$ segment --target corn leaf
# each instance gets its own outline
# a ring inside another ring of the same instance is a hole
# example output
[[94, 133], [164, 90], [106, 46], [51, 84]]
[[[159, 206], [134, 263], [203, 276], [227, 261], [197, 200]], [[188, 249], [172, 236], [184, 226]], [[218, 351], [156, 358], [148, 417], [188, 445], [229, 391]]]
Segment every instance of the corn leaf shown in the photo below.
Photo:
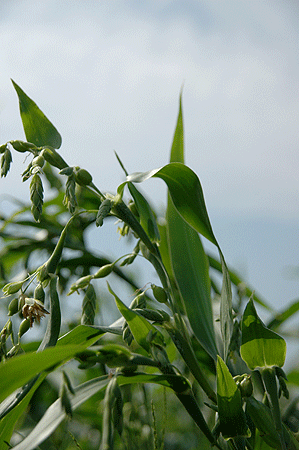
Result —
[[[196, 231], [204, 236], [218, 248], [222, 267], [223, 279], [221, 298], [220, 318], [221, 326], [222, 338], [224, 346], [224, 360], [227, 356], [232, 330], [232, 298], [231, 287], [228, 269], [223, 255], [219, 245], [214, 235], [209, 219], [200, 182], [197, 176], [191, 169], [180, 162], [172, 162], [159, 169], [156, 169], [148, 172], [131, 174], [127, 178], [127, 182], [142, 182], [152, 177], [157, 177], [163, 179], [168, 187], [170, 196], [176, 209], [185, 221]], [[205, 281], [205, 292], [207, 292], [207, 281]], [[214, 356], [216, 350], [211, 350]], [[212, 332], [209, 330], [207, 336]], [[209, 340], [214, 340], [211, 336]], [[190, 313], [192, 308], [190, 304]]]
[[61, 136], [57, 130], [32, 99], [28, 97], [22, 89], [12, 80], [13, 85], [18, 95], [19, 101], [20, 112], [24, 130], [27, 141], [33, 143], [38, 147], [47, 146], [51, 146], [57, 149], [60, 148], [62, 141]]
[[250, 369], [254, 370], [258, 367], [263, 368], [275, 366], [283, 367], [286, 355], [286, 344], [284, 339], [273, 331], [267, 328], [263, 323], [258, 316], [252, 298], [248, 303], [244, 312], [242, 322], [242, 342], [240, 350], [241, 356]]
[[1, 384], [0, 401], [2, 401], [18, 388], [28, 382], [37, 374], [54, 366], [70, 359], [77, 353], [84, 350], [87, 346], [69, 345], [65, 345], [52, 348], [48, 348], [41, 352], [36, 353], [34, 352], [21, 355], [13, 358], [0, 365], [0, 374]]
[[[61, 399], [59, 398], [49, 407], [44, 415], [29, 435], [20, 443], [15, 446], [13, 450], [33, 450], [48, 437], [52, 434], [58, 426], [66, 417], [66, 413], [61, 404]], [[91, 380], [75, 388], [75, 395], [70, 397], [71, 407], [73, 411], [95, 394], [106, 387], [109, 381], [108, 376], [104, 376]]]
[[[168, 203], [166, 215], [166, 219], [167, 239], [169, 248], [170, 260], [173, 274], [187, 313], [193, 332], [207, 352], [215, 359], [217, 355], [210, 293], [211, 289], [210, 285], [208, 261], [201, 242], [198, 232], [187, 223], [178, 212], [173, 203], [170, 194], [168, 194]], [[184, 133], [182, 109], [182, 100], [180, 96], [179, 112], [171, 150], [170, 162], [175, 162], [184, 163]]]
[[232, 376], [223, 360], [218, 355], [217, 360], [217, 401], [220, 424], [220, 429], [222, 434], [225, 439], [233, 438], [239, 436], [246, 437], [250, 437], [250, 431], [247, 425], [245, 414], [242, 407], [242, 401], [241, 394]]

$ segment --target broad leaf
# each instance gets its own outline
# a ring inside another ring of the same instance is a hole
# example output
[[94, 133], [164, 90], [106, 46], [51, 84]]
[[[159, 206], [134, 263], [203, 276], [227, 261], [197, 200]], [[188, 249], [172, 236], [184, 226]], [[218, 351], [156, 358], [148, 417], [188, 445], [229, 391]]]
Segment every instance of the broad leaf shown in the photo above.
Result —
[[38, 147], [47, 146], [51, 146], [57, 149], [60, 148], [62, 140], [60, 134], [54, 126], [39, 108], [33, 100], [27, 96], [23, 90], [12, 80], [13, 85], [17, 93], [19, 100], [20, 113], [27, 141], [33, 143]]
[[242, 357], [250, 369], [254, 370], [258, 367], [263, 368], [277, 366], [281, 367], [284, 365], [286, 354], [286, 344], [283, 338], [265, 326], [258, 316], [254, 304], [252, 300], [250, 300], [247, 305], [243, 315], [242, 326], [242, 343], [240, 351]]
[[220, 429], [222, 434], [225, 439], [233, 438], [239, 436], [250, 437], [250, 431], [247, 425], [245, 414], [242, 407], [242, 401], [241, 394], [232, 376], [223, 360], [218, 355], [217, 362], [217, 400], [220, 425]]

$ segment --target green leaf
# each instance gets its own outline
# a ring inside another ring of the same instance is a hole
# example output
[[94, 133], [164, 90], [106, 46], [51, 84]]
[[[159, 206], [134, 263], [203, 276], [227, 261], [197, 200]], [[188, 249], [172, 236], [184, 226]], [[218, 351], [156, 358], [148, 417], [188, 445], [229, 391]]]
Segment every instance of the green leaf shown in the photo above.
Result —
[[41, 352], [24, 354], [13, 358], [0, 365], [1, 392], [0, 393], [0, 402], [2, 401], [14, 391], [21, 386], [25, 384], [32, 379], [35, 375], [56, 365], [68, 360], [80, 351], [82, 351], [87, 347], [83, 346], [66, 345], [52, 348], [48, 348]]
[[149, 337], [154, 337], [160, 341], [160, 343], [163, 343], [163, 335], [149, 322], [143, 317], [133, 310], [127, 307], [113, 291], [110, 286], [108, 282], [107, 283], [109, 292], [114, 296], [116, 304], [120, 312], [123, 316], [127, 322], [134, 337], [138, 344], [148, 352], [150, 351], [150, 342]]
[[128, 183], [128, 187], [137, 207], [140, 217], [140, 223], [152, 241], [157, 243], [160, 239], [159, 231], [157, 226], [156, 219], [152, 210], [148, 202], [145, 198], [140, 192], [134, 185], [133, 183]]
[[[47, 410], [43, 417], [29, 435], [20, 443], [15, 446], [13, 450], [32, 450], [37, 448], [39, 444], [43, 442], [46, 438], [50, 436], [58, 426], [66, 417], [65, 411], [61, 406], [61, 400], [60, 398], [52, 404]], [[91, 380], [75, 388], [75, 395], [70, 397], [71, 407], [74, 410], [99, 391], [104, 389], [109, 381], [109, 379], [107, 375]]]
[[[195, 335], [201, 344], [212, 357], [216, 360], [217, 352], [213, 322], [213, 317], [210, 293], [211, 289], [210, 282], [208, 261], [199, 236], [196, 230], [188, 224], [177, 211], [169, 193], [166, 217], [166, 228], [171, 267], [171, 271], [175, 278], [176, 284], [179, 289], [191, 326]], [[182, 110], [182, 98], [180, 95], [179, 111], [171, 151], [170, 162], [175, 162], [184, 163], [184, 132]]]
[[[142, 182], [152, 177], [157, 177], [163, 179], [168, 187], [171, 198], [176, 209], [185, 221], [201, 234], [214, 244], [216, 245], [219, 251], [221, 261], [223, 276], [223, 282], [221, 296], [221, 302], [220, 317], [222, 337], [224, 348], [224, 360], [227, 356], [232, 330], [232, 297], [230, 281], [228, 269], [219, 245], [214, 235], [209, 219], [200, 182], [196, 174], [190, 168], [179, 162], [172, 162], [159, 169], [156, 169], [148, 172], [131, 174], [127, 178], [127, 182]], [[207, 292], [207, 283], [204, 291]]]
[[242, 359], [245, 361], [249, 368], [253, 370], [257, 368], [257, 367], [264, 368], [276, 366], [282, 367], [284, 365], [286, 354], [286, 344], [283, 338], [265, 326], [258, 316], [254, 304], [252, 300], [249, 300], [243, 315], [242, 326], [242, 343], [240, 351]]
[[221, 433], [225, 439], [233, 438], [239, 436], [246, 437], [250, 437], [250, 431], [247, 425], [245, 414], [242, 407], [242, 401], [241, 394], [232, 376], [223, 360], [218, 355], [217, 360], [217, 402]]
[[32, 143], [39, 147], [45, 146], [49, 145], [57, 149], [60, 148], [62, 140], [60, 134], [54, 126], [39, 108], [33, 100], [29, 98], [21, 88], [12, 80], [13, 85], [17, 93], [19, 100], [20, 113], [27, 141]]
[[168, 187], [170, 195], [176, 208], [183, 218], [197, 231], [218, 247], [218, 245], [211, 226], [206, 208], [201, 184], [196, 174], [190, 168], [179, 162], [172, 162], [158, 169], [142, 173], [136, 173], [132, 174], [127, 177], [127, 182], [142, 182], [152, 177], [157, 177], [164, 180]]

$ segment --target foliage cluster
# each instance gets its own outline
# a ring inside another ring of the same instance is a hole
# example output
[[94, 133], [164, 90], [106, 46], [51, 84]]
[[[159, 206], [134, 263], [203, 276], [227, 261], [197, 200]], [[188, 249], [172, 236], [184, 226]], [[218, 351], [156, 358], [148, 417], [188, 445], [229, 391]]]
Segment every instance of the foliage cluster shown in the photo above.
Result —
[[[58, 151], [61, 145], [60, 133], [21, 88], [13, 82], [19, 101], [26, 141], [12, 140], [0, 146], [2, 178], [8, 174], [12, 160], [12, 151], [24, 153], [31, 159], [22, 176], [24, 182], [30, 180], [30, 205], [19, 205], [12, 215], [1, 215], [0, 272], [3, 292], [2, 311], [7, 307], [9, 317], [2, 325], [0, 347], [0, 449], [117, 449], [204, 449], [213, 446], [219, 449], [299, 449], [297, 438], [299, 420], [296, 392], [299, 376], [296, 370], [286, 375], [282, 368], [286, 358], [286, 342], [278, 333], [281, 325], [298, 310], [298, 301], [276, 315], [227, 265], [209, 219], [200, 182], [196, 174], [184, 164], [184, 137], [181, 98], [169, 163], [161, 168], [144, 173], [128, 174], [121, 160], [116, 156], [127, 178], [113, 194], [101, 192], [89, 172], [77, 166], [69, 166]], [[119, 221], [119, 232], [131, 247], [130, 253], [113, 260], [97, 254], [86, 245], [86, 236], [91, 228], [107, 226], [111, 216]], [[167, 208], [162, 221], [136, 185], [150, 178], [160, 178], [166, 183], [168, 190]], [[131, 273], [142, 257], [155, 271], [157, 281], [150, 280], [143, 288]], [[106, 308], [104, 298], [108, 294], [122, 317], [110, 324], [101, 323], [101, 309]], [[77, 292], [82, 300], [82, 314], [78, 322], [75, 314], [62, 321], [71, 299]], [[219, 260], [210, 256], [203, 247], [201, 236], [213, 243], [219, 254]], [[254, 303], [268, 310], [272, 317], [267, 326], [259, 319]], [[130, 305], [122, 297], [124, 283], [132, 291], [133, 299]], [[44, 201], [43, 180], [49, 181], [51, 196]], [[104, 296], [101, 281], [107, 278], [107, 292]], [[36, 338], [35, 328], [43, 334], [41, 339]]]

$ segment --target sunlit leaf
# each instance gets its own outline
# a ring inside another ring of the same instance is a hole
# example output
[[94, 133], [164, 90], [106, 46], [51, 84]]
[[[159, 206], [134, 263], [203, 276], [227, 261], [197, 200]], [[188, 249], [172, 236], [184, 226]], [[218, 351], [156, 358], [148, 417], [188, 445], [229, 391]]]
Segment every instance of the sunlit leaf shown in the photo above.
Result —
[[249, 368], [253, 370], [258, 367], [263, 368], [275, 366], [283, 367], [286, 355], [286, 344], [283, 338], [265, 326], [258, 316], [254, 304], [252, 300], [250, 300], [247, 305], [243, 315], [242, 326], [242, 335], [241, 356], [248, 366]]
[[33, 100], [27, 96], [23, 90], [12, 80], [13, 85], [17, 93], [19, 100], [20, 112], [24, 130], [27, 141], [32, 143], [39, 147], [45, 146], [49, 145], [57, 149], [60, 148], [62, 140], [60, 134], [54, 126], [39, 108]]

